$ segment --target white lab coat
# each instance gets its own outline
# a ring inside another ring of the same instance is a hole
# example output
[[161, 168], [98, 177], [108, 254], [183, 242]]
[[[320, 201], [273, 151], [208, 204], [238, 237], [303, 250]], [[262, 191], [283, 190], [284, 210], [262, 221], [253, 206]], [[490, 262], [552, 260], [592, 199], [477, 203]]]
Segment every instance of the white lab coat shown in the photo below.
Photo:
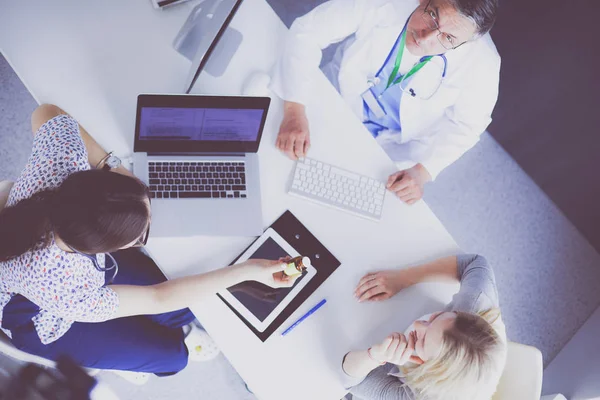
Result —
[[[374, 76], [384, 62], [399, 34], [410, 15], [419, 5], [417, 0], [330, 0], [295, 21], [289, 31], [289, 38], [282, 56], [273, 69], [270, 89], [284, 100], [305, 104], [312, 89], [310, 76], [320, 64], [323, 49], [350, 36], [355, 36], [338, 50], [339, 73], [338, 80], [340, 93], [358, 117], [363, 121], [363, 106], [361, 94], [368, 88], [367, 78]], [[389, 156], [401, 166], [407, 162], [422, 163], [434, 178], [444, 169], [477, 143], [481, 134], [491, 122], [491, 114], [497, 99], [499, 78], [500, 58], [490, 36], [486, 34], [480, 38], [447, 52], [448, 68], [445, 79], [436, 94], [428, 100], [422, 100], [416, 97], [403, 96], [399, 110], [402, 132], [383, 132], [377, 139]]]

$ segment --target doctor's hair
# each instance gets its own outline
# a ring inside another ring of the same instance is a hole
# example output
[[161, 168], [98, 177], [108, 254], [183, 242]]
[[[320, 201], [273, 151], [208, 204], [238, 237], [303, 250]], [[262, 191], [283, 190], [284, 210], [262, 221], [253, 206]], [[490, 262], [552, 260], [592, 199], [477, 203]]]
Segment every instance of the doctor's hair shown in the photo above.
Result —
[[449, 0], [454, 6], [457, 11], [474, 22], [477, 28], [476, 32], [479, 37], [489, 32], [495, 23], [498, 7], [499, 0]]
[[89, 170], [72, 173], [58, 187], [40, 191], [0, 211], [0, 262], [7, 261], [18, 257], [30, 251], [45, 248], [51, 244], [53, 233], [58, 235], [63, 242], [82, 253], [91, 254], [103, 253], [115, 251], [140, 238], [147, 227], [150, 215], [146, 202], [149, 198], [148, 188], [138, 179], [116, 173], [100, 170]]
[[415, 394], [417, 400], [471, 400], [490, 399], [495, 392], [500, 377], [504, 368], [506, 344], [499, 336], [492, 325], [500, 316], [499, 309], [491, 309], [479, 314], [457, 312], [453, 326], [444, 331], [442, 347], [438, 356], [420, 365], [410, 364], [402, 368], [404, 382]]

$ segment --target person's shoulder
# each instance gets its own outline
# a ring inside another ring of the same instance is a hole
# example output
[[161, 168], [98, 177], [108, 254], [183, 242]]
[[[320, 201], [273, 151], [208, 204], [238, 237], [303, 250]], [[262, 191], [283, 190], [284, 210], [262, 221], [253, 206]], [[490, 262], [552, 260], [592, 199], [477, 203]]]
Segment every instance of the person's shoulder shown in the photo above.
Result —
[[479, 52], [484, 59], [494, 63], [495, 64], [499, 64], [501, 59], [494, 42], [490, 34], [491, 33], [487, 33], [475, 41], [478, 47], [477, 51]]
[[365, 13], [370, 13], [374, 18], [379, 20], [379, 24], [385, 25], [403, 25], [407, 20], [411, 13], [419, 6], [419, 2], [416, 0], [355, 0], [358, 4], [361, 11]]
[[419, 2], [416, 0], [376, 0], [372, 3], [378, 4], [380, 8], [386, 5], [390, 5], [394, 7], [395, 11], [395, 15], [390, 15], [390, 16], [398, 19], [398, 23], [402, 24], [406, 23], [406, 22], [415, 9], [419, 6]]
[[500, 57], [490, 36], [486, 34], [476, 40], [469, 42], [458, 48], [446, 54], [448, 60], [450, 73], [458, 73], [462, 77], [467, 77], [471, 79], [474, 77], [481, 77], [481, 79], [491, 79], [492, 76], [497, 76], [500, 68]]
[[55, 252], [52, 247], [52, 243], [48, 244], [41, 242], [32, 249], [10, 260], [4, 262], [0, 265], [6, 265], [4, 279], [13, 279], [13, 282], [18, 281], [21, 283], [28, 283], [27, 288], [33, 281], [38, 282], [47, 274], [51, 274], [56, 266], [56, 260], [54, 256]]

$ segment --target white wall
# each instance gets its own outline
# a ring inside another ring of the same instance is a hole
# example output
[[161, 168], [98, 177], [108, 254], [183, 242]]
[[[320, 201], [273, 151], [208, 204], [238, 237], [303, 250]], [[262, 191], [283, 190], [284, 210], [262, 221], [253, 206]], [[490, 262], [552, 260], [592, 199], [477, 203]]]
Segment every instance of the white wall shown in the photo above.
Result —
[[545, 370], [544, 374], [542, 394], [562, 393], [570, 400], [585, 400], [600, 399], [600, 306], [561, 351]]

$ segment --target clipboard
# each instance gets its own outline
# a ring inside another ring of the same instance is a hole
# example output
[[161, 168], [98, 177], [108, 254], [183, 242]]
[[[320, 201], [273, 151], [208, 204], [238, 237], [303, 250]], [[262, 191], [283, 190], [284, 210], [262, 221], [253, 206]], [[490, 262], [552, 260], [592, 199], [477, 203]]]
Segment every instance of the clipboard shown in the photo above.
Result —
[[[239, 307], [231, 296], [225, 296], [220, 293], [216, 294], [244, 323], [263, 343], [291, 316], [296, 309], [300, 307], [317, 288], [342, 264], [288, 209], [269, 227], [298, 253], [311, 259], [311, 263], [316, 272], [308, 281], [303, 283], [301, 288], [294, 292], [294, 296], [274, 318], [268, 320], [268, 325], [260, 329], [256, 328], [256, 321], [249, 321], [254, 319], [246, 313], [240, 312]], [[264, 241], [263, 235], [246, 248], [230, 265], [235, 263], [250, 249], [256, 246], [257, 242]], [[269, 289], [274, 292], [281, 289]], [[261, 284], [256, 283], [256, 285], [265, 286]]]

